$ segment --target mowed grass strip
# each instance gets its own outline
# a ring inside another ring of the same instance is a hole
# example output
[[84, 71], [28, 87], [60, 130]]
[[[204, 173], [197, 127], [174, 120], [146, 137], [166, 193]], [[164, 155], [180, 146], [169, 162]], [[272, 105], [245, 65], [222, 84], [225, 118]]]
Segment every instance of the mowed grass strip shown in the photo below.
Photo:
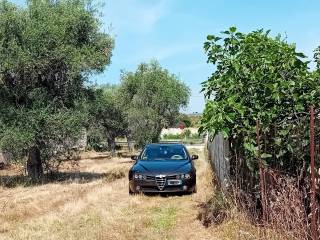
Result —
[[166, 232], [171, 230], [175, 226], [176, 222], [177, 213], [178, 209], [177, 208], [173, 206], [168, 206], [170, 207], [153, 207], [149, 213], [150, 215], [150, 221], [148, 222], [147, 227], [150, 227], [157, 231], [162, 232]]

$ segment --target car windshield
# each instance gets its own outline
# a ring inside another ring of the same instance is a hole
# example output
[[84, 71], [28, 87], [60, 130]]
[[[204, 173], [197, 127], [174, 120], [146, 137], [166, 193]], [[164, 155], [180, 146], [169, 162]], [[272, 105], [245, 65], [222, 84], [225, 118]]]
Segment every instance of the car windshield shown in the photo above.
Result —
[[188, 156], [186, 151], [184, 147], [183, 146], [175, 145], [170, 146], [166, 145], [148, 145], [144, 150], [141, 155], [141, 159], [146, 160], [163, 160], [167, 159], [178, 160], [184, 160], [188, 159]]

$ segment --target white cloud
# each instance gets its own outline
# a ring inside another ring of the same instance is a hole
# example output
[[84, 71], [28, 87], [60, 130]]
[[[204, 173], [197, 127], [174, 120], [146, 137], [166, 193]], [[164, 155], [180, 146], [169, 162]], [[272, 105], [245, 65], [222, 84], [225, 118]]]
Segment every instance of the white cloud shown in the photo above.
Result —
[[192, 51], [198, 46], [194, 44], [184, 44], [178, 43], [180, 44], [173, 44], [165, 46], [156, 46], [152, 45], [146, 46], [143, 50], [132, 56], [131, 61], [136, 60], [140, 61], [147, 60], [154, 58], [160, 61], [165, 60], [183, 53]]
[[166, 15], [168, 8], [167, 0], [148, 1], [144, 0], [109, 0], [106, 4], [103, 11], [106, 13], [104, 17], [105, 23], [109, 24], [111, 23], [114, 29], [115, 35], [120, 35], [126, 32], [145, 33], [149, 33], [154, 27], [160, 19]]

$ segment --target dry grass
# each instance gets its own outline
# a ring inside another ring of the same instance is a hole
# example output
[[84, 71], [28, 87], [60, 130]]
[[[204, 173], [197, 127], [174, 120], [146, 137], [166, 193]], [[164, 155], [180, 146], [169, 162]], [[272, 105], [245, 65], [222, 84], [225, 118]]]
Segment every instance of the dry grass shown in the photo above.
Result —
[[[79, 164], [63, 166], [65, 173], [76, 173], [69, 180], [57, 181], [41, 185], [27, 187], [22, 185], [10, 188], [0, 186], [0, 240], [15, 239], [37, 240], [72, 239], [173, 239], [255, 239], [246, 237], [259, 231], [254, 228], [240, 216], [234, 215], [230, 220], [217, 227], [205, 227], [196, 219], [199, 209], [199, 204], [209, 200], [213, 192], [210, 169], [203, 156], [202, 149], [191, 149], [191, 153], [198, 153], [200, 158], [196, 163], [197, 171], [198, 193], [193, 195], [164, 197], [160, 196], [128, 196], [128, 184], [126, 174], [132, 163], [128, 159], [118, 158], [98, 158], [81, 160]], [[82, 172], [100, 174], [102, 177], [85, 179], [88, 181], [81, 181]]]

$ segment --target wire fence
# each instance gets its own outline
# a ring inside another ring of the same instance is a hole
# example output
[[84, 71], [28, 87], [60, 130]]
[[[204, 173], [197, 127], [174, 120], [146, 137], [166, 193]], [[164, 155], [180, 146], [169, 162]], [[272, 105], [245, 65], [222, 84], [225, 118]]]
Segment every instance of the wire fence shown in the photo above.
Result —
[[[317, 128], [317, 123], [320, 126], [320, 118], [316, 115], [313, 107], [311, 105], [309, 117], [305, 118], [310, 122], [305, 126], [310, 140], [307, 147], [300, 150], [306, 151], [308, 157], [303, 159], [303, 164], [295, 169], [296, 173], [291, 169], [287, 171], [275, 164], [266, 166], [261, 159], [261, 151], [260, 146], [264, 146], [265, 135], [263, 135], [259, 121], [257, 121], [256, 128], [256, 139], [258, 147], [257, 162], [258, 171], [254, 172], [247, 167], [245, 156], [237, 156], [237, 152], [230, 148], [232, 144], [220, 134], [208, 137], [206, 143], [207, 157], [212, 167], [217, 185], [220, 186], [222, 191], [232, 192], [236, 202], [239, 206], [250, 214], [253, 219], [258, 220], [260, 225], [271, 227], [276, 231], [280, 231], [282, 235], [289, 239], [307, 239], [318, 240], [320, 227], [319, 218], [319, 204], [320, 200], [319, 183], [319, 177], [320, 171], [319, 167], [320, 153], [320, 127]], [[299, 140], [300, 133], [297, 131], [294, 137]], [[292, 159], [295, 155], [300, 153], [293, 153]], [[301, 133], [305, 130], [301, 129]]]

